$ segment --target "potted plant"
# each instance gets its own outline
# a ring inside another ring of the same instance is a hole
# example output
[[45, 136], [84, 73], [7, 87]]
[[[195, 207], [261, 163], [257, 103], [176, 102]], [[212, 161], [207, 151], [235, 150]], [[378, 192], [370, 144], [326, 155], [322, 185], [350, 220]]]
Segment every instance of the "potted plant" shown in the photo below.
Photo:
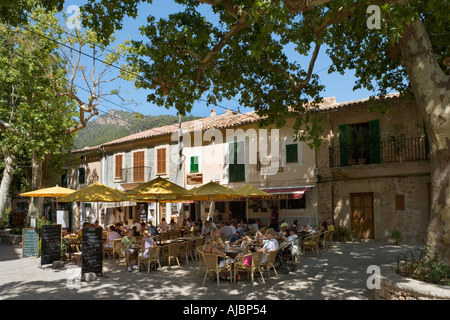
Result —
[[399, 243], [402, 239], [402, 235], [400, 231], [398, 230], [394, 230], [391, 235], [390, 240], [391, 240], [396, 244], [394, 245], [398, 245]]

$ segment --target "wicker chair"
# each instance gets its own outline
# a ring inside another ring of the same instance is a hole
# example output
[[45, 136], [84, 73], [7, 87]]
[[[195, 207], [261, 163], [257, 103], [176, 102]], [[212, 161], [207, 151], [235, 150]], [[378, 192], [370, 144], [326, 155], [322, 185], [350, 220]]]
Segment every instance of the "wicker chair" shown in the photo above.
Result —
[[205, 264], [203, 256], [204, 252], [204, 247], [202, 246], [200, 246], [196, 248], [197, 253], [197, 257], [198, 255], [200, 262], [199, 260], [199, 265], [198, 269], [197, 276], [198, 277], [202, 268], [203, 264], [204, 266]]
[[269, 281], [270, 279], [270, 270], [272, 267], [275, 272], [276, 277], [279, 278], [278, 274], [274, 265], [278, 250], [272, 250], [267, 253], [268, 257], [267, 262], [265, 263], [261, 263], [261, 266], [265, 267], [267, 270], [268, 276]]
[[[261, 276], [262, 280], [264, 284], [265, 282], [262, 272], [261, 265], [262, 258], [263, 256], [263, 252], [259, 251], [258, 252], [252, 253], [245, 255], [238, 255], [234, 261], [234, 280], [235, 284], [236, 282], [237, 275], [239, 271], [246, 271], [251, 278], [252, 284], [253, 287], [254, 285], [254, 273], [258, 271]], [[252, 262], [250, 266], [243, 264], [244, 260], [244, 259], [249, 256], [253, 257], [252, 258]]]
[[168, 240], [169, 240], [169, 234], [168, 232], [164, 232], [160, 234], [160, 239], [161, 241]]
[[[220, 285], [219, 282], [219, 274], [222, 272], [229, 272], [230, 274], [230, 280], [232, 276], [232, 270], [231, 263], [228, 262], [231, 260], [228, 256], [224, 257], [220, 255], [216, 254], [208, 253], [203, 253], [204, 262], [206, 266], [206, 270], [205, 275], [203, 282], [203, 286], [204, 285], [207, 277], [212, 271], [216, 274], [217, 281], [217, 285], [218, 289]], [[219, 258], [225, 258], [225, 262], [224, 266], [220, 267], [219, 266]]]
[[174, 259], [175, 259], [179, 267], [181, 268], [181, 266], [179, 262], [178, 257], [179, 248], [180, 244], [178, 243], [173, 243], [163, 247], [161, 254], [161, 257], [164, 257], [168, 259], [168, 265], [170, 269], [171, 267], [171, 260]]
[[306, 237], [303, 241], [302, 244], [303, 249], [303, 253], [304, 253], [309, 249], [311, 249], [311, 251], [316, 250], [318, 256], [320, 256], [320, 246], [319, 248], [320, 238], [321, 234], [319, 233]]
[[151, 268], [151, 263], [153, 263], [153, 262], [158, 265], [161, 270], [160, 257], [161, 251], [161, 247], [157, 246], [155, 246], [149, 248], [149, 254], [148, 258], [141, 256], [141, 251], [142, 253], [145, 251], [140, 250], [139, 254], [138, 259], [139, 272], [141, 272], [141, 263], [147, 262], [148, 264], [147, 270], [149, 275], [149, 273]]
[[334, 231], [326, 231], [324, 235], [323, 241], [323, 245], [324, 249], [328, 250], [332, 248], [333, 246], [333, 237]]
[[118, 255], [117, 265], [116, 268], [118, 268], [123, 258], [125, 262], [125, 269], [129, 268], [128, 267], [128, 263], [126, 255], [121, 246], [121, 241], [116, 241], [118, 242], [114, 242], [114, 250]]
[[192, 261], [194, 259], [192, 253], [194, 242], [194, 240], [190, 240], [181, 244], [179, 248], [179, 254], [180, 256], [184, 256], [186, 259], [186, 263], [189, 264], [189, 257], [190, 255]]
[[198, 259], [201, 256], [199, 256], [197, 248], [201, 247], [203, 248], [205, 241], [205, 239], [203, 238], [199, 238], [195, 240], [195, 243], [193, 247], [196, 258]]

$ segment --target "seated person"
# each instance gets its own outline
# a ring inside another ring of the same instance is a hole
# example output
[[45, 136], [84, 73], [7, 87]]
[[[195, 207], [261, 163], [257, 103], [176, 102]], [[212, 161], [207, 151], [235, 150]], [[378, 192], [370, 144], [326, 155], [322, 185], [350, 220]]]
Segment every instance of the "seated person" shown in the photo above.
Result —
[[296, 245], [299, 246], [299, 240], [297, 235], [296, 234], [296, 228], [291, 228], [289, 231], [289, 236], [285, 238], [284, 237], [284, 241], [287, 241], [292, 242], [292, 245]]
[[231, 227], [230, 229], [229, 223], [222, 220], [221, 222], [220, 220], [220, 229], [222, 236], [221, 236], [224, 241], [229, 240], [233, 233], [233, 231]]
[[257, 242], [262, 242], [262, 241], [265, 236], [266, 231], [266, 227], [261, 227], [256, 233], [256, 234], [255, 238]]
[[211, 235], [213, 239], [213, 246], [217, 248], [222, 250], [225, 249], [225, 242], [222, 240], [221, 235], [221, 231], [219, 228], [215, 228], [211, 231]]
[[276, 235], [277, 240], [281, 240], [283, 237], [287, 237], [288, 235], [288, 224], [284, 222], [284, 223], [281, 224], [280, 231], [278, 235]]
[[167, 231], [169, 229], [169, 225], [166, 221], [165, 218], [162, 218], [162, 220], [160, 226], [160, 231]]
[[320, 233], [327, 231], [328, 227], [327, 221], [324, 220], [321, 225], [320, 229], [317, 231]]
[[271, 228], [266, 231], [266, 236], [269, 241], [263, 246], [264, 247], [258, 250], [261, 251], [264, 253], [261, 263], [266, 264], [268, 260], [268, 253], [269, 251], [278, 250], [279, 245], [277, 240], [275, 238], [276, 234], [275, 229]]
[[[219, 258], [219, 268], [223, 267], [226, 263], [230, 264], [234, 261], [231, 259], [227, 259], [225, 262], [226, 253], [222, 251], [221, 251], [219, 247], [215, 245], [216, 243], [213, 237], [209, 237], [205, 240], [204, 249], [204, 253], [210, 253], [219, 255], [225, 258]], [[220, 233], [220, 231], [218, 228], [217, 231], [218, 229]], [[220, 237], [219, 238], [221, 241]]]
[[245, 238], [246, 234], [243, 228], [241, 227], [239, 227], [236, 231], [236, 233], [231, 236], [229, 241], [231, 245], [232, 244], [236, 244], [240, 242], [244, 241], [244, 236]]
[[[127, 260], [128, 267], [127, 271], [132, 271], [131, 267], [131, 254], [135, 253], [134, 252], [134, 249], [130, 247], [135, 243], [136, 243], [136, 239], [133, 235], [134, 232], [131, 228], [123, 238], [122, 237], [121, 243], [121, 247], [122, 255], [125, 255]], [[133, 268], [137, 269], [137, 266], [133, 266]]]
[[156, 227], [154, 227], [152, 222], [150, 220], [148, 227], [148, 231], [153, 239], [154, 238], [155, 238], [157, 234], [157, 230]]
[[133, 226], [131, 230], [133, 231], [133, 235], [134, 237], [139, 236], [140, 236], [140, 232], [137, 231], [137, 227], [135, 226]]
[[327, 226], [328, 224], [327, 230], [330, 231], [334, 231], [335, 229], [334, 225], [332, 224], [332, 220], [333, 219], [329, 218], [327, 220]]
[[210, 235], [211, 229], [211, 222], [209, 221], [205, 221], [204, 225], [202, 227], [201, 234], [202, 236], [206, 236]]
[[112, 226], [109, 226], [109, 230], [107, 234], [106, 240], [105, 247], [113, 248], [113, 240], [118, 239], [122, 238], [121, 237], [115, 230], [115, 226], [114, 225], [110, 225]]
[[152, 239], [151, 235], [148, 230], [144, 230], [143, 233], [143, 240], [141, 243], [141, 252], [138, 254], [142, 257], [143, 257], [147, 259], [149, 256], [149, 248], [153, 247], [155, 244], [154, 240]]

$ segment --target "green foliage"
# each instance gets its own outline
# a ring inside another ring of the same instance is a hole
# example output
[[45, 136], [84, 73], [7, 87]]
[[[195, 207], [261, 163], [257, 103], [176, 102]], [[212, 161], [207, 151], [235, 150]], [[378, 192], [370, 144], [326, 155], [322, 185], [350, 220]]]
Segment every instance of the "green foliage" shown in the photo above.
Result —
[[7, 208], [2, 218], [2, 221], [0, 221], [0, 229], [4, 229], [10, 227], [9, 220], [11, 212], [11, 208]]
[[400, 266], [397, 273], [406, 277], [425, 282], [439, 285], [450, 286], [450, 266], [441, 261], [438, 257], [431, 259], [429, 257], [429, 253], [428, 251], [424, 258], [408, 262]]
[[390, 240], [392, 240], [397, 246], [399, 243], [402, 239], [402, 235], [400, 231], [399, 230], [395, 230], [391, 233]]
[[[194, 103], [200, 99], [210, 104], [220, 104], [224, 99], [237, 98], [240, 105], [252, 108], [263, 118], [262, 126], [284, 126], [286, 117], [296, 118], [295, 128], [299, 140], [307, 141], [312, 147], [320, 146], [321, 124], [322, 119], [312, 113], [304, 114], [322, 101], [321, 93], [324, 88], [316, 74], [308, 74], [309, 63], [299, 63], [303, 57], [311, 58], [313, 48], [323, 44], [328, 47], [327, 52], [333, 63], [328, 70], [344, 74], [350, 69], [355, 70], [357, 78], [354, 89], [365, 88], [381, 96], [393, 91], [408, 93], [411, 89], [406, 72], [402, 65], [400, 52], [397, 44], [402, 34], [404, 26], [419, 19], [423, 19], [436, 51], [436, 56], [440, 64], [449, 53], [446, 41], [449, 37], [449, 17], [441, 12], [449, 12], [449, 3], [436, 0], [409, 0], [405, 5], [374, 1], [333, 0], [305, 12], [292, 14], [284, 1], [266, 1], [238, 0], [233, 2], [236, 13], [222, 3], [210, 6], [214, 15], [213, 19], [207, 19], [196, 0], [175, 0], [185, 8], [165, 19], [157, 19], [150, 14], [147, 25], [141, 26], [141, 34], [147, 37], [147, 41], [132, 41], [129, 60], [135, 74], [141, 74], [134, 80], [137, 87], [149, 89], [148, 101], [167, 108], [175, 107], [183, 114], [190, 111]], [[104, 11], [102, 1], [91, 1], [83, 8], [88, 14], [83, 22], [97, 31], [101, 37], [111, 34], [112, 24], [120, 29], [123, 16], [136, 16], [137, 4], [132, 1], [113, 1], [118, 6]], [[381, 10], [381, 29], [371, 29], [367, 27], [367, 7], [373, 4], [378, 5]], [[299, 56], [289, 60], [285, 50], [288, 46], [293, 47]], [[238, 26], [239, 31], [228, 33]]]
[[333, 236], [333, 240], [339, 242], [344, 242], [351, 241], [352, 238], [350, 230], [344, 227], [338, 226], [336, 226], [335, 229]]

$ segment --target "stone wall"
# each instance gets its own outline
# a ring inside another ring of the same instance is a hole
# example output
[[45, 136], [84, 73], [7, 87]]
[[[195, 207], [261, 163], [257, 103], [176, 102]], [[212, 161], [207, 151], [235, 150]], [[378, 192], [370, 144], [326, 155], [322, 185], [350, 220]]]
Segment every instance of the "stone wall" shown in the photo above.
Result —
[[380, 288], [374, 290], [374, 296], [375, 300], [450, 300], [450, 286], [441, 286], [433, 284], [430, 284], [407, 278], [399, 275], [392, 268], [390, 269], [382, 270], [380, 281]]
[[[330, 147], [339, 147], [339, 124], [356, 124], [378, 119], [380, 124], [380, 137], [382, 141], [387, 139], [396, 132], [395, 128], [400, 125], [407, 138], [414, 138], [423, 136], [423, 121], [417, 106], [413, 103], [405, 103], [397, 99], [390, 112], [386, 114], [378, 112], [369, 112], [367, 105], [361, 104], [333, 110], [325, 114], [323, 142], [317, 152], [317, 165], [322, 182], [316, 184], [318, 200], [318, 211], [319, 223], [329, 217], [333, 217], [336, 225], [352, 229], [351, 222], [351, 212], [350, 193], [373, 192], [374, 225], [375, 239], [384, 241], [388, 240], [393, 230], [400, 230], [404, 243], [423, 243], [429, 219], [429, 186], [431, 182], [430, 160], [421, 160], [336, 167], [330, 167]], [[395, 203], [395, 195], [404, 196], [405, 210], [396, 210]]]

